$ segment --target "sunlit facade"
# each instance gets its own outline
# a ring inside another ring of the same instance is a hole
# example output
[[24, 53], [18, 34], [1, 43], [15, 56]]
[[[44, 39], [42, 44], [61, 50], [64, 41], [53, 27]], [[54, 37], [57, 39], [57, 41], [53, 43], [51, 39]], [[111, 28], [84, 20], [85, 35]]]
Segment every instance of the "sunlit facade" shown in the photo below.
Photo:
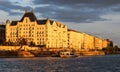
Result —
[[103, 45], [103, 40], [101, 38], [97, 37], [95, 37], [95, 49], [100, 50], [104, 47], [103, 46], [102, 43]]
[[109, 41], [105, 39], [102, 41], [102, 48], [105, 48], [109, 46]]
[[80, 32], [70, 29], [68, 29], [68, 48], [72, 48], [78, 51], [81, 51], [83, 47], [82, 43], [83, 45], [83, 37], [84, 39], [83, 34], [84, 33]]
[[43, 47], [50, 48], [62, 48], [67, 47], [67, 40], [68, 42], [67, 33], [67, 26], [62, 23], [50, 20], [49, 18], [41, 20], [37, 20], [37, 19], [33, 12], [25, 12], [25, 13], [21, 20], [17, 21], [12, 21], [11, 23], [8, 19], [6, 22], [6, 42], [10, 42], [9, 41], [13, 43], [17, 43], [20, 39], [24, 38], [27, 42], [29, 44], [31, 43], [29, 42], [33, 42], [36, 45], [45, 46]]
[[18, 21], [14, 21], [10, 22], [8, 19], [6, 22], [6, 42], [11, 42], [15, 44], [17, 44], [20, 40], [24, 38], [26, 40], [27, 44], [30, 44], [31, 42], [35, 44], [35, 45], [39, 45], [47, 48], [72, 48], [76, 50], [82, 51], [83, 50], [87, 51], [97, 49], [102, 49], [103, 47], [107, 47], [108, 45], [107, 41], [89, 34], [82, 32], [77, 31], [70, 29], [66, 28], [68, 27], [62, 23], [57, 21], [52, 20], [48, 19], [50, 18], [37, 20], [36, 16], [35, 16], [33, 11], [29, 12], [26, 11], [22, 18]]
[[93, 49], [94, 49], [94, 36], [90, 35], [86, 33], [84, 33], [84, 37], [83, 40], [84, 38], [83, 43], [83, 49], [87, 51]]

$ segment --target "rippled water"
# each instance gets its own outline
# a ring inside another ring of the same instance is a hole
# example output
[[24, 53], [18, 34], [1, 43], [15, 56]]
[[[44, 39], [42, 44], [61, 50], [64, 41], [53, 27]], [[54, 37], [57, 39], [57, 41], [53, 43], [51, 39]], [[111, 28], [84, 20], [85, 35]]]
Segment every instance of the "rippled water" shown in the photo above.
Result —
[[48, 57], [32, 58], [0, 58], [0, 72], [120, 72], [120, 55], [108, 55], [104, 56], [86, 56], [74, 58], [58, 58], [56, 57], [57, 58]]

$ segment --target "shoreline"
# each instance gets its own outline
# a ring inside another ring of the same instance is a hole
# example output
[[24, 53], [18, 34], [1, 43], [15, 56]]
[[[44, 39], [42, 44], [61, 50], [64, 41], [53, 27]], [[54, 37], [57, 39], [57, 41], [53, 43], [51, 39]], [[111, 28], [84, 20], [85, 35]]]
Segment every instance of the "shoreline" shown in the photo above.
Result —
[[[32, 53], [34, 56], [30, 57], [29, 55], [25, 57], [23, 56], [23, 57], [22, 56], [21, 57], [18, 55], [18, 51], [0, 51], [0, 58], [34, 58], [34, 57], [61, 57], [58, 54], [55, 54], [55, 52], [43, 52], [41, 53], [41, 52], [39, 52], [37, 54], [34, 54], [31, 51], [30, 53]], [[116, 54], [105, 54], [103, 51], [86, 51], [86, 52], [79, 52], [79, 54], [77, 54], [77, 57], [80, 57], [80, 56], [104, 56], [104, 55], [119, 55], [119, 53]], [[25, 53], [27, 52], [28, 53], [28, 51], [26, 51], [26, 52], [24, 51]], [[22, 54], [25, 55], [25, 54]], [[46, 54], [47, 53], [47, 54]], [[31, 54], [30, 55], [31, 55]]]

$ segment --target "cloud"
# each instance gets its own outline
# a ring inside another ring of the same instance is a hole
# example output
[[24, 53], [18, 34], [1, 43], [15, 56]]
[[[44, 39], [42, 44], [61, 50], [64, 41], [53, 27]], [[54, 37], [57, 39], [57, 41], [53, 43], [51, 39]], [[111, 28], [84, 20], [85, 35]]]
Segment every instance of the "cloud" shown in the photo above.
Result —
[[[20, 15], [24, 12], [21, 12], [26, 9], [30, 9], [32, 7], [28, 6], [23, 7], [22, 5], [18, 5], [19, 3], [20, 2], [12, 1], [13, 2], [10, 1], [0, 0], [0, 10], [1, 10], [8, 13], [9, 16]], [[18, 11], [20, 12], [17, 12]]]
[[[9, 19], [14, 20], [18, 19], [19, 20], [24, 13], [24, 10], [27, 9], [27, 10], [31, 10], [31, 8], [34, 8], [36, 16], [39, 18], [48, 18], [54, 19], [58, 21], [65, 22], [63, 23], [69, 24], [66, 26], [71, 26], [68, 28], [73, 28], [73, 29], [85, 32], [97, 34], [102, 35], [100, 36], [107, 34], [105, 33], [109, 33], [106, 37], [109, 37], [114, 39], [120, 42], [119, 39], [120, 35], [115, 35], [119, 32], [116, 31], [119, 31], [119, 27], [120, 7], [120, 0], [0, 0], [0, 9], [1, 17], [0, 22], [5, 21], [5, 19]], [[110, 33], [111, 31], [113, 33]]]
[[42, 17], [46, 18], [49, 17], [49, 18], [64, 22], [68, 22], [81, 23], [87, 23], [97, 21], [102, 21], [107, 20], [106, 18], [102, 18], [102, 16], [108, 13], [115, 12], [119, 12], [120, 10], [120, 0], [23, 0], [19, 1], [17, 0], [10, 0], [6, 1], [4, 0], [0, 0], [0, 9], [4, 11], [9, 13], [10, 16], [15, 15], [13, 16], [22, 15], [23, 13], [23, 12], [25, 9], [30, 10], [31, 8], [35, 8], [34, 9], [36, 13], [40, 13], [41, 16], [38, 17]]
[[40, 3], [45, 4], [52, 4], [61, 5], [68, 6], [66, 5], [70, 6], [69, 5], [73, 6], [74, 4], [74, 6], [82, 4], [95, 5], [98, 7], [103, 7], [108, 6], [115, 5], [120, 3], [120, 0], [34, 0], [33, 2], [36, 4], [42, 4]]
[[39, 7], [39, 6], [35, 8], [35, 11], [40, 12], [43, 17], [49, 17], [53, 19], [56, 19], [60, 21], [67, 22], [73, 22], [80, 23], [78, 22], [85, 23], [97, 21], [101, 21], [106, 20], [105, 18], [101, 18], [101, 16], [106, 14], [108, 13], [115, 12], [120, 10], [120, 8], [118, 7], [120, 3], [120, 0], [115, 1], [117, 0], [35, 0], [32, 2], [36, 5], [49, 5], [44, 7]]

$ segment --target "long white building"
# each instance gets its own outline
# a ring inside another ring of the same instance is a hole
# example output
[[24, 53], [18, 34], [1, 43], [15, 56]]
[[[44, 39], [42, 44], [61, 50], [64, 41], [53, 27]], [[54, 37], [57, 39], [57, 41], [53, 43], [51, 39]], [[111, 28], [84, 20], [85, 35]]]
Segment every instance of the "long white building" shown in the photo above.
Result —
[[31, 43], [35, 43], [33, 44], [38, 45], [42, 47], [51, 48], [72, 48], [76, 50], [86, 50], [101, 49], [108, 46], [108, 44], [107, 40], [104, 40], [100, 38], [96, 37], [92, 35], [90, 35], [86, 33], [73, 30], [67, 28], [67, 26], [62, 23], [57, 21], [51, 20], [49, 18], [45, 19], [40, 19], [38, 20], [34, 14], [34, 12], [32, 11], [30, 12], [25, 12], [23, 16], [20, 20], [16, 21], [9, 22], [11, 21], [9, 20], [7, 20], [6, 23], [6, 42], [9, 42], [15, 45], [16, 44], [20, 44], [20, 42], [24, 39], [27, 44], [30, 45]]

